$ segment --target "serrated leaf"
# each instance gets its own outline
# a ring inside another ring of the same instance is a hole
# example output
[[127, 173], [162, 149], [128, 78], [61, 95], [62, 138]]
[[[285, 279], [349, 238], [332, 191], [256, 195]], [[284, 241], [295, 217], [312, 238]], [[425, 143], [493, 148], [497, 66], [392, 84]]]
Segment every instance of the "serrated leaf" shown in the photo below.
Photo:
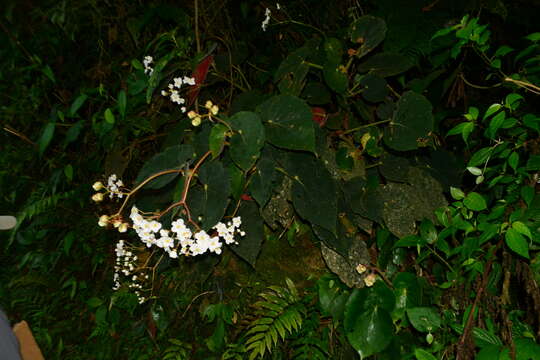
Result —
[[351, 24], [350, 33], [351, 42], [361, 45], [360, 46], [356, 53], [357, 58], [363, 56], [372, 50], [383, 41], [386, 35], [387, 28], [384, 20], [380, 18], [368, 15], [359, 18]]
[[486, 209], [487, 208], [487, 204], [483, 196], [478, 193], [474, 192], [472, 192], [468, 194], [467, 195], [463, 201], [464, 205], [469, 209], [475, 211], [481, 211]]
[[529, 246], [527, 241], [518, 231], [513, 228], [511, 228], [506, 231], [505, 236], [506, 243], [511, 250], [524, 257], [528, 259], [529, 257]]
[[233, 160], [239, 167], [246, 171], [252, 167], [260, 156], [260, 151], [265, 141], [265, 135], [264, 128], [258, 115], [258, 114], [252, 112], [242, 111], [232, 116], [229, 122], [234, 131], [234, 133], [230, 140], [230, 153]]
[[433, 129], [433, 125], [432, 104], [422, 95], [409, 91], [402, 95], [396, 105], [397, 107], [391, 122], [386, 128], [384, 134], [385, 143], [394, 150], [403, 151], [414, 150], [418, 148], [418, 145], [423, 139], [428, 138], [430, 133]]
[[[144, 180], [150, 176], [165, 170], [176, 169], [182, 168], [186, 163], [186, 162], [194, 157], [194, 150], [192, 146], [188, 145], [178, 145], [169, 147], [162, 152], [154, 156], [143, 165], [134, 183], [139, 184]], [[160, 176], [148, 183], [144, 188], [153, 189], [158, 189], [163, 187], [169, 183], [178, 176], [179, 172]]]
[[277, 147], [293, 150], [298, 150], [315, 151], [315, 137], [314, 124], [312, 120], [312, 112], [308, 105], [302, 100], [296, 97], [289, 95], [279, 95], [273, 97], [266, 101], [257, 108], [265, 127], [266, 140]]

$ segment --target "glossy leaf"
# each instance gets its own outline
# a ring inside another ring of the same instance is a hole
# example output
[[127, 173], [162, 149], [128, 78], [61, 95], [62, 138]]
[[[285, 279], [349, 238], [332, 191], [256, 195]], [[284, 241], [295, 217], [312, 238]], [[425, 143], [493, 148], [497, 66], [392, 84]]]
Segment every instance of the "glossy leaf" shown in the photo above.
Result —
[[433, 332], [441, 326], [441, 317], [435, 309], [427, 307], [417, 307], [413, 308], [410, 308], [406, 310], [409, 319], [411, 323], [415, 329], [421, 332]]
[[481, 211], [486, 209], [487, 208], [487, 204], [483, 196], [478, 193], [474, 192], [472, 192], [468, 194], [467, 195], [463, 201], [464, 204], [468, 209], [476, 211]]
[[345, 315], [352, 326], [350, 330], [346, 332], [347, 338], [352, 346], [358, 353], [362, 359], [382, 351], [390, 344], [392, 337], [388, 335], [393, 333], [393, 325], [392, 320], [387, 311], [379, 307], [367, 310], [359, 314], [351, 308], [347, 309]]
[[506, 243], [511, 250], [524, 257], [528, 259], [529, 257], [529, 248], [527, 240], [516, 230], [513, 228], [511, 228], [506, 231], [505, 236]]

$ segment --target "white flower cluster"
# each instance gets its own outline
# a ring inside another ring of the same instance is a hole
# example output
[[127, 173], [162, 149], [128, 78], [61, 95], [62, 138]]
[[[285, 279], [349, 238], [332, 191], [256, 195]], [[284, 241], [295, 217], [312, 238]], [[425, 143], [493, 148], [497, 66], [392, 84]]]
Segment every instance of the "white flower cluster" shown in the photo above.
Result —
[[180, 218], [172, 222], [170, 230], [164, 229], [160, 222], [153, 220], [148, 220], [144, 218], [136, 207], [132, 207], [130, 218], [133, 222], [133, 227], [140, 239], [147, 247], [156, 246], [165, 250], [171, 258], [177, 258], [179, 253], [188, 256], [194, 256], [201, 255], [207, 252], [212, 252], [216, 254], [221, 254], [222, 240], [227, 244], [237, 243], [234, 238], [235, 235], [245, 236], [245, 232], [240, 230], [241, 221], [241, 217], [236, 217], [226, 224], [220, 222], [212, 228], [216, 231], [217, 235], [212, 236], [203, 230], [193, 233], [189, 227], [185, 224], [184, 220]]
[[144, 69], [144, 73], [148, 75], [149, 76], [151, 76], [154, 70], [152, 66], [151, 65], [153, 62], [153, 58], [150, 56], [145, 56], [143, 60]]
[[104, 198], [104, 193], [98, 191], [105, 189], [105, 194], [109, 192], [109, 196], [112, 200], [116, 195], [119, 198], [123, 198], [124, 194], [121, 189], [124, 185], [122, 180], [118, 179], [116, 175], [114, 174], [109, 176], [107, 183], [107, 187], [100, 181], [95, 182], [92, 186], [95, 191], [97, 191], [92, 197], [92, 200], [96, 202], [102, 201]]
[[261, 27], [263, 31], [266, 31], [266, 29], [269, 23], [271, 14], [271, 10], [268, 8], [266, 8], [265, 13], [265, 18], [261, 24]]
[[149, 278], [148, 274], [145, 274], [135, 268], [138, 257], [130, 251], [125, 249], [125, 241], [120, 239], [116, 246], [115, 252], [116, 254], [116, 259], [114, 269], [113, 281], [114, 283], [112, 289], [116, 291], [121, 287], [120, 276], [129, 277], [130, 281], [128, 286], [130, 289], [134, 289], [134, 293], [137, 297], [140, 304], [147, 300], [142, 294], [143, 282]]
[[[178, 77], [173, 79], [173, 82], [168, 85], [168, 90], [162, 90], [161, 92], [162, 96], [169, 96], [170, 100], [175, 103], [179, 105], [184, 105], [186, 100], [180, 96], [179, 91], [184, 83], [191, 86], [195, 85], [195, 79], [192, 77], [183, 76], [185, 77]], [[182, 106], [181, 109], [182, 112], [186, 112], [186, 107]]]

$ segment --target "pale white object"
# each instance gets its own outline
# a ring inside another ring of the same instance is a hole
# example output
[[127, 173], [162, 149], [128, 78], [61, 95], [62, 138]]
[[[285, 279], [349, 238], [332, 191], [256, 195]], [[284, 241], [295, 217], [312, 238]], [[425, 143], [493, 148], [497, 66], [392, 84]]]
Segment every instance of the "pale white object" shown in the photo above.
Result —
[[17, 222], [15, 217], [11, 216], [0, 216], [0, 230], [7, 230], [11, 229], [15, 227]]

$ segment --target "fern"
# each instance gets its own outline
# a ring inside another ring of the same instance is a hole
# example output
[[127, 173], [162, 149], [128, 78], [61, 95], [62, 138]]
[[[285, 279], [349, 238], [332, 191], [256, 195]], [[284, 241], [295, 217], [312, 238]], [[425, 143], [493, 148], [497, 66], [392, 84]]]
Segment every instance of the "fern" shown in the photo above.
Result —
[[302, 329], [295, 337], [290, 344], [293, 350], [292, 360], [324, 360], [330, 358], [328, 350], [327, 332], [324, 332], [324, 337], [320, 330], [321, 326], [321, 322], [319, 310], [315, 306], [311, 306], [307, 309], [310, 314], [304, 322]]
[[162, 360], [184, 360], [188, 359], [191, 351], [191, 345], [176, 339], [169, 339], [169, 341], [172, 345], [165, 349], [164, 354]]
[[265, 354], [271, 352], [278, 342], [284, 340], [290, 335], [296, 333], [301, 329], [302, 323], [306, 310], [303, 304], [296, 288], [290, 279], [286, 279], [287, 287], [271, 286], [264, 292], [259, 295], [262, 299], [253, 305], [255, 309], [252, 320], [245, 335], [247, 339], [245, 342], [246, 349], [249, 354], [249, 359], [252, 360], [258, 357], [263, 358]]

